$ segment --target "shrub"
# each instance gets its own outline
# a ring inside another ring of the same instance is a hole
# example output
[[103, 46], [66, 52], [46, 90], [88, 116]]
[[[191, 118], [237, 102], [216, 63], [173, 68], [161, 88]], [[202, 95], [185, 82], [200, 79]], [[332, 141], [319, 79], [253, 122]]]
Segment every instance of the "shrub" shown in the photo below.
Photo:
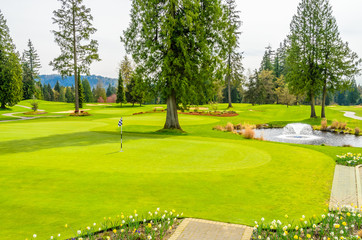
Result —
[[228, 122], [225, 128], [227, 130], [225, 131], [232, 132], [234, 129], [234, 125], [232, 123]]
[[32, 101], [31, 100], [30, 105], [33, 107], [31, 108], [35, 113], [37, 111], [39, 103], [38, 103], [37, 99], [33, 96]]
[[116, 103], [117, 95], [115, 94], [110, 95], [112, 96], [107, 97], [107, 103]]
[[104, 103], [104, 99], [100, 96], [97, 101], [99, 103]]
[[222, 126], [218, 125], [212, 128], [214, 129], [212, 130], [225, 131], [225, 128]]
[[335, 120], [334, 120], [331, 125], [330, 128], [333, 129], [337, 129], [339, 126], [339, 122]]
[[360, 131], [360, 130], [357, 126], [355, 129], [355, 135], [359, 135]]
[[322, 119], [321, 124], [321, 130], [326, 130], [328, 126], [327, 121], [327, 119]]
[[245, 128], [244, 132], [243, 134], [246, 139], [253, 139], [255, 135], [255, 132], [250, 125], [246, 125]]
[[218, 108], [218, 104], [213, 102], [210, 102], [211, 107], [215, 112]]
[[338, 128], [343, 130], [347, 128], [346, 127], [347, 123], [343, 122], [341, 122], [340, 121], [339, 126]]
[[241, 123], [238, 124], [233, 127], [237, 130], [242, 130], [243, 127]]

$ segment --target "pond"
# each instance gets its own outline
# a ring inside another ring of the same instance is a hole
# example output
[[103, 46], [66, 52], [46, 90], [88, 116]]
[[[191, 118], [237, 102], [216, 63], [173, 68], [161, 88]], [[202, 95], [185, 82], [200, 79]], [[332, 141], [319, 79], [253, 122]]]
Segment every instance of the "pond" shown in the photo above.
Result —
[[350, 145], [354, 147], [362, 147], [362, 137], [348, 134], [341, 134], [321, 131], [317, 131], [313, 130], [311, 126], [307, 124], [297, 123], [289, 124], [283, 128], [259, 129], [255, 129], [255, 137], [259, 137], [263, 136], [265, 140], [269, 141], [300, 144], [319, 145], [323, 144], [333, 146], [337, 146]]

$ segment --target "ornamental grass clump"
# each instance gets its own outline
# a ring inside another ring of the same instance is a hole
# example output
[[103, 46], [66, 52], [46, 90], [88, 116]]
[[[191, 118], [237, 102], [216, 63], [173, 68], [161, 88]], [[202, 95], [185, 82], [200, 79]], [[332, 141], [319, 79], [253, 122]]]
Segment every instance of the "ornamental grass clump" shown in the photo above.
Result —
[[253, 130], [252, 126], [248, 125], [245, 125], [245, 128], [243, 132], [243, 136], [247, 139], [253, 139], [255, 135], [255, 131]]
[[322, 119], [321, 124], [321, 130], [326, 130], [328, 126], [327, 119]]
[[359, 136], [358, 135], [360, 134], [360, 130], [357, 126], [355, 129], [355, 135]]
[[338, 129], [339, 125], [339, 122], [335, 120], [334, 120], [331, 125], [330, 128], [333, 129]]
[[340, 165], [351, 166], [356, 166], [362, 164], [362, 154], [360, 153], [345, 153], [347, 154], [337, 155], [336, 163]]
[[342, 130], [345, 130], [346, 129], [347, 123], [344, 122], [340, 122], [338, 128]]
[[213, 130], [221, 131], [225, 131], [225, 128], [222, 126], [218, 125], [214, 127], [213, 126]]
[[234, 125], [232, 123], [228, 122], [225, 127], [226, 131], [231, 132], [233, 132], [234, 128]]
[[[297, 221], [288, 222], [288, 219], [284, 222], [278, 220], [274, 220], [270, 223], [266, 223], [263, 217], [260, 222], [255, 222], [255, 226], [253, 232], [252, 239], [277, 240], [275, 239], [291, 240], [295, 239], [299, 240], [303, 239], [321, 239], [326, 240], [337, 239], [335, 240], [344, 239], [359, 239], [356, 232], [362, 228], [362, 222], [361, 209], [353, 205], [345, 206], [336, 210], [330, 211], [325, 210], [326, 213], [319, 216], [314, 215], [312, 218], [307, 219], [304, 215]], [[285, 218], [289, 217], [286, 214]]]

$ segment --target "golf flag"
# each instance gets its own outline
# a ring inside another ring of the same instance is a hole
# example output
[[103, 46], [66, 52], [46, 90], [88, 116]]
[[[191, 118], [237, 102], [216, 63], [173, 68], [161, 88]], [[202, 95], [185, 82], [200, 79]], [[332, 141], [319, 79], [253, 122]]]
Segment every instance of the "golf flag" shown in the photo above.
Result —
[[122, 137], [123, 139], [122, 134], [122, 124], [123, 126], [122, 116], [118, 123], [118, 127], [121, 127], [121, 148], [120, 152], [123, 152], [122, 145]]

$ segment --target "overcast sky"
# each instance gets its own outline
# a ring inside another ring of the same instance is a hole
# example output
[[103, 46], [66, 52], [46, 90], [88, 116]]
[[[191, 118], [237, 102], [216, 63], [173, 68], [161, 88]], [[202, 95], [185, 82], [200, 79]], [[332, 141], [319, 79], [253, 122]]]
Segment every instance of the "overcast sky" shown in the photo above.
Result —
[[[241, 30], [240, 47], [244, 54], [243, 62], [245, 69], [254, 69], [259, 67], [266, 46], [271, 45], [274, 50], [289, 32], [289, 25], [293, 16], [296, 12], [299, 0], [236, 0], [237, 6], [241, 12], [240, 16], [243, 23]], [[60, 2], [56, 0], [0, 0], [0, 9], [6, 20], [12, 37], [18, 51], [22, 52], [27, 46], [28, 38], [32, 41], [39, 54], [42, 66], [41, 74], [50, 74], [55, 73], [49, 65], [50, 61], [59, 55], [59, 48], [54, 41], [54, 36], [50, 31], [57, 28], [52, 23], [53, 11], [60, 7]], [[91, 65], [91, 74], [99, 75], [116, 78], [118, 73], [117, 68], [125, 53], [124, 47], [120, 41], [120, 36], [129, 24], [130, 16], [131, 0], [84, 0], [84, 4], [89, 7], [94, 18], [93, 24], [98, 30], [93, 36], [99, 43], [99, 53], [102, 61]], [[362, 57], [362, 0], [330, 0], [343, 41], [348, 41], [352, 50]], [[362, 85], [362, 77], [357, 79]]]

